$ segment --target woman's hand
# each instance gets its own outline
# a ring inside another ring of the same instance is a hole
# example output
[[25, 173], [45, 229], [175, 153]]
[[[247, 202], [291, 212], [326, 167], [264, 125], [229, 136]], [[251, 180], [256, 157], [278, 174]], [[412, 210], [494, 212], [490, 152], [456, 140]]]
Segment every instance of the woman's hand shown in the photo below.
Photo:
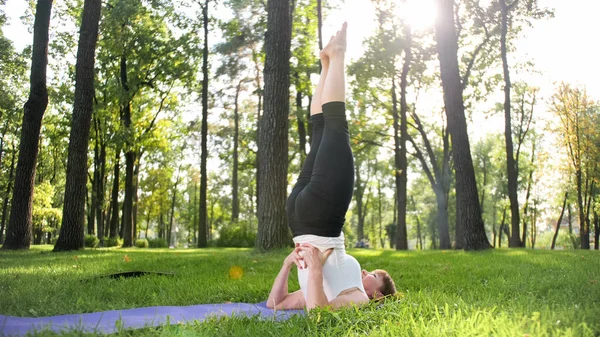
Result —
[[316, 247], [308, 243], [305, 243], [296, 248], [296, 249], [301, 251], [300, 255], [306, 264], [307, 268], [317, 268], [321, 269], [324, 264], [326, 260], [332, 252], [333, 248], [328, 249], [323, 253]]
[[300, 255], [300, 249], [297, 245], [296, 248], [286, 257], [284, 261], [284, 265], [288, 267], [288, 268], [292, 266], [292, 264], [297, 264], [295, 265], [299, 268], [297, 269], [303, 269], [302, 261], [302, 257]]

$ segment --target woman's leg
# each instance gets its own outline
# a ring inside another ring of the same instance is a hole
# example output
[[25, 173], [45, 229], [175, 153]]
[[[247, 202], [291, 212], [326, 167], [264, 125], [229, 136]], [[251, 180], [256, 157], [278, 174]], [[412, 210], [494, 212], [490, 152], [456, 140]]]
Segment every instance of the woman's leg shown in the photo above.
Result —
[[342, 28], [321, 52], [321, 54], [329, 58], [330, 64], [323, 90], [321, 98], [321, 104], [323, 105], [330, 102], [345, 102], [346, 87], [345, 64], [346, 38], [347, 23], [344, 23]]
[[286, 210], [288, 217], [288, 225], [292, 225], [296, 198], [310, 181], [316, 156], [322, 137], [324, 125], [324, 121], [321, 104], [321, 98], [329, 67], [329, 58], [325, 55], [321, 55], [321, 61], [322, 69], [320, 77], [314, 93], [310, 109], [310, 122], [312, 125], [312, 138], [310, 150], [304, 162], [296, 183], [287, 200], [286, 206]]
[[352, 196], [354, 180], [354, 166], [352, 153], [349, 142], [348, 126], [345, 114], [345, 63], [346, 23], [321, 54], [329, 57], [330, 62], [321, 97], [324, 120], [324, 127], [321, 142], [315, 157], [310, 181], [298, 195], [295, 202], [293, 220], [290, 224], [294, 235], [311, 234], [322, 236], [335, 237], [339, 236], [343, 227], [347, 210]]

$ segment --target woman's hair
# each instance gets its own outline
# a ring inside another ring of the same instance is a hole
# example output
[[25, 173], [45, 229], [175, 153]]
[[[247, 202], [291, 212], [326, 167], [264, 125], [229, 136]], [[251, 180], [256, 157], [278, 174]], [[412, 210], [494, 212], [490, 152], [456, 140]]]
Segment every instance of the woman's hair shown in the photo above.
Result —
[[386, 297], [395, 295], [396, 291], [396, 287], [394, 281], [387, 271], [386, 271], [382, 269], [377, 269], [373, 271], [373, 272], [377, 274], [381, 277], [383, 281], [383, 285], [381, 289], [379, 290], [381, 294], [382, 292], [383, 297]]

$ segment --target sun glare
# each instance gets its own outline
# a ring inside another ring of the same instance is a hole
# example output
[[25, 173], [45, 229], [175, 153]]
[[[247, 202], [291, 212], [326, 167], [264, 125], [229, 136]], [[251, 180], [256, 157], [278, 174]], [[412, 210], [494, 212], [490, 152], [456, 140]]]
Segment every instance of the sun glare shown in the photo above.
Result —
[[413, 30], [419, 30], [433, 27], [436, 14], [436, 7], [433, 0], [406, 0], [408, 1], [398, 3], [397, 9], [397, 13], [400, 18], [406, 20]]

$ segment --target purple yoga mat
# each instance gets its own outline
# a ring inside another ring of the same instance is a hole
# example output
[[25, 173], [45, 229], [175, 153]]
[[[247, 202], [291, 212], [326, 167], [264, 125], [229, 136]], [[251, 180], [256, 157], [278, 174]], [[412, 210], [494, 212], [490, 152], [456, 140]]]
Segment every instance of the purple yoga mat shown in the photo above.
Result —
[[173, 324], [196, 320], [201, 321], [211, 316], [257, 316], [279, 320], [287, 319], [296, 314], [303, 314], [303, 310], [277, 310], [268, 309], [265, 305], [266, 301], [258, 304], [238, 303], [214, 304], [204, 304], [188, 306], [161, 306], [127, 309], [90, 313], [31, 318], [0, 315], [0, 336], [23, 336], [29, 332], [44, 330], [51, 330], [57, 332], [74, 330], [87, 332], [108, 333], [116, 332], [120, 329], [134, 329], [159, 326], [168, 323]]

